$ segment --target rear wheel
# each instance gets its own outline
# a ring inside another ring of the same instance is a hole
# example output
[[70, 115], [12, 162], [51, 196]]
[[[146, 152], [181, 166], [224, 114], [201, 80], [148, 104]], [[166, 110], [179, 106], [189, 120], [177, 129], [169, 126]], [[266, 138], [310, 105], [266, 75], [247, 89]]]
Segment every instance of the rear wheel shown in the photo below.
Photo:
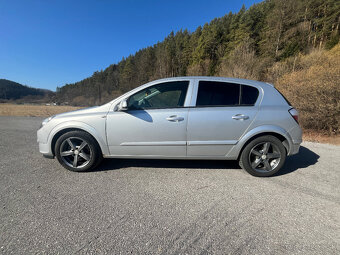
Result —
[[246, 146], [242, 152], [239, 163], [241, 167], [249, 173], [254, 176], [262, 177], [266, 177], [271, 176], [276, 173], [281, 169], [284, 164], [286, 157], [286, 150], [281, 141], [277, 138], [273, 136], [262, 136], [255, 139], [248, 144]]
[[55, 148], [55, 153], [58, 160], [62, 166], [71, 171], [79, 172], [86, 171], [94, 168], [101, 162], [102, 158], [102, 154], [98, 144], [94, 138], [89, 134], [83, 131], [72, 131], [66, 133], [59, 137], [56, 143]]

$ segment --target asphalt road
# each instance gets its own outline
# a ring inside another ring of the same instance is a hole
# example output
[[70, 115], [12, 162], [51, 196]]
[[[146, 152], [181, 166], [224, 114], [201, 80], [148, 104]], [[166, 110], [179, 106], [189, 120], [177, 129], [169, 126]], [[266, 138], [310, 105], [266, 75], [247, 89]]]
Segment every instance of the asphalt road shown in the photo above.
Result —
[[255, 178], [238, 168], [236, 162], [208, 161], [115, 160], [105, 160], [97, 171], [85, 173], [75, 173], [65, 170], [55, 160], [45, 159], [39, 154], [36, 139], [36, 132], [42, 118], [24, 117], [0, 117], [0, 253], [9, 254], [53, 253], [168, 254], [340, 254], [340, 146], [304, 142], [299, 155], [289, 157], [280, 175], [269, 178]]

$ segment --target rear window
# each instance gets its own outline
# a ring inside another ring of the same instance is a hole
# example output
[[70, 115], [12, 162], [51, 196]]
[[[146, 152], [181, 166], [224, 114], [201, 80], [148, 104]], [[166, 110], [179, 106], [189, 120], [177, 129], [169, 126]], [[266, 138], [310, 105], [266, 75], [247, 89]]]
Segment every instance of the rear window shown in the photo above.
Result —
[[199, 84], [197, 99], [196, 104], [197, 107], [201, 107], [216, 106], [214, 107], [223, 106], [251, 106], [255, 104], [258, 97], [259, 93], [258, 89], [254, 87], [232, 83], [223, 82], [207, 81], [200, 81]]

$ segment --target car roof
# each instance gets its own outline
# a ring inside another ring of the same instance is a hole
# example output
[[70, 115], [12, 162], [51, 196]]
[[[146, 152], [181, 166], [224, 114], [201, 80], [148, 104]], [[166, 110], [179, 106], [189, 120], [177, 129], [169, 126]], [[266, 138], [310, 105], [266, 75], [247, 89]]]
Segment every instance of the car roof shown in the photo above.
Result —
[[164, 78], [157, 80], [152, 81], [152, 83], [163, 82], [171, 81], [190, 80], [195, 79], [209, 81], [214, 81], [227, 82], [240, 84], [251, 85], [255, 86], [266, 87], [271, 86], [269, 87], [273, 87], [275, 86], [269, 83], [259, 81], [244, 79], [227, 77], [223, 77], [205, 76], [183, 76], [181, 77], [174, 77]]

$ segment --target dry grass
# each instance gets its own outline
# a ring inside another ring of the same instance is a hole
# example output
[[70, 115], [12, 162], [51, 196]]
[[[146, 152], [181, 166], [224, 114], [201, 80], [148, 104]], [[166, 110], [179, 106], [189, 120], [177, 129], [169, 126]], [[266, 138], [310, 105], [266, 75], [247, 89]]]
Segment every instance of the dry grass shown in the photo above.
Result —
[[76, 110], [81, 108], [82, 107], [64, 106], [57, 106], [35, 105], [24, 105], [10, 104], [4, 103], [6, 104], [0, 104], [0, 116], [23, 116], [42, 117], [46, 117], [60, 113]]
[[288, 73], [279, 78], [276, 83], [277, 87], [300, 112], [300, 119], [302, 127], [306, 130], [313, 130], [330, 136], [340, 134], [340, 44], [329, 51], [317, 51], [305, 56], [299, 58], [293, 72]]
[[312, 142], [325, 143], [329, 144], [340, 145], [340, 135], [333, 135], [331, 136], [322, 134], [312, 130], [305, 130], [303, 134], [303, 141], [308, 141]]

